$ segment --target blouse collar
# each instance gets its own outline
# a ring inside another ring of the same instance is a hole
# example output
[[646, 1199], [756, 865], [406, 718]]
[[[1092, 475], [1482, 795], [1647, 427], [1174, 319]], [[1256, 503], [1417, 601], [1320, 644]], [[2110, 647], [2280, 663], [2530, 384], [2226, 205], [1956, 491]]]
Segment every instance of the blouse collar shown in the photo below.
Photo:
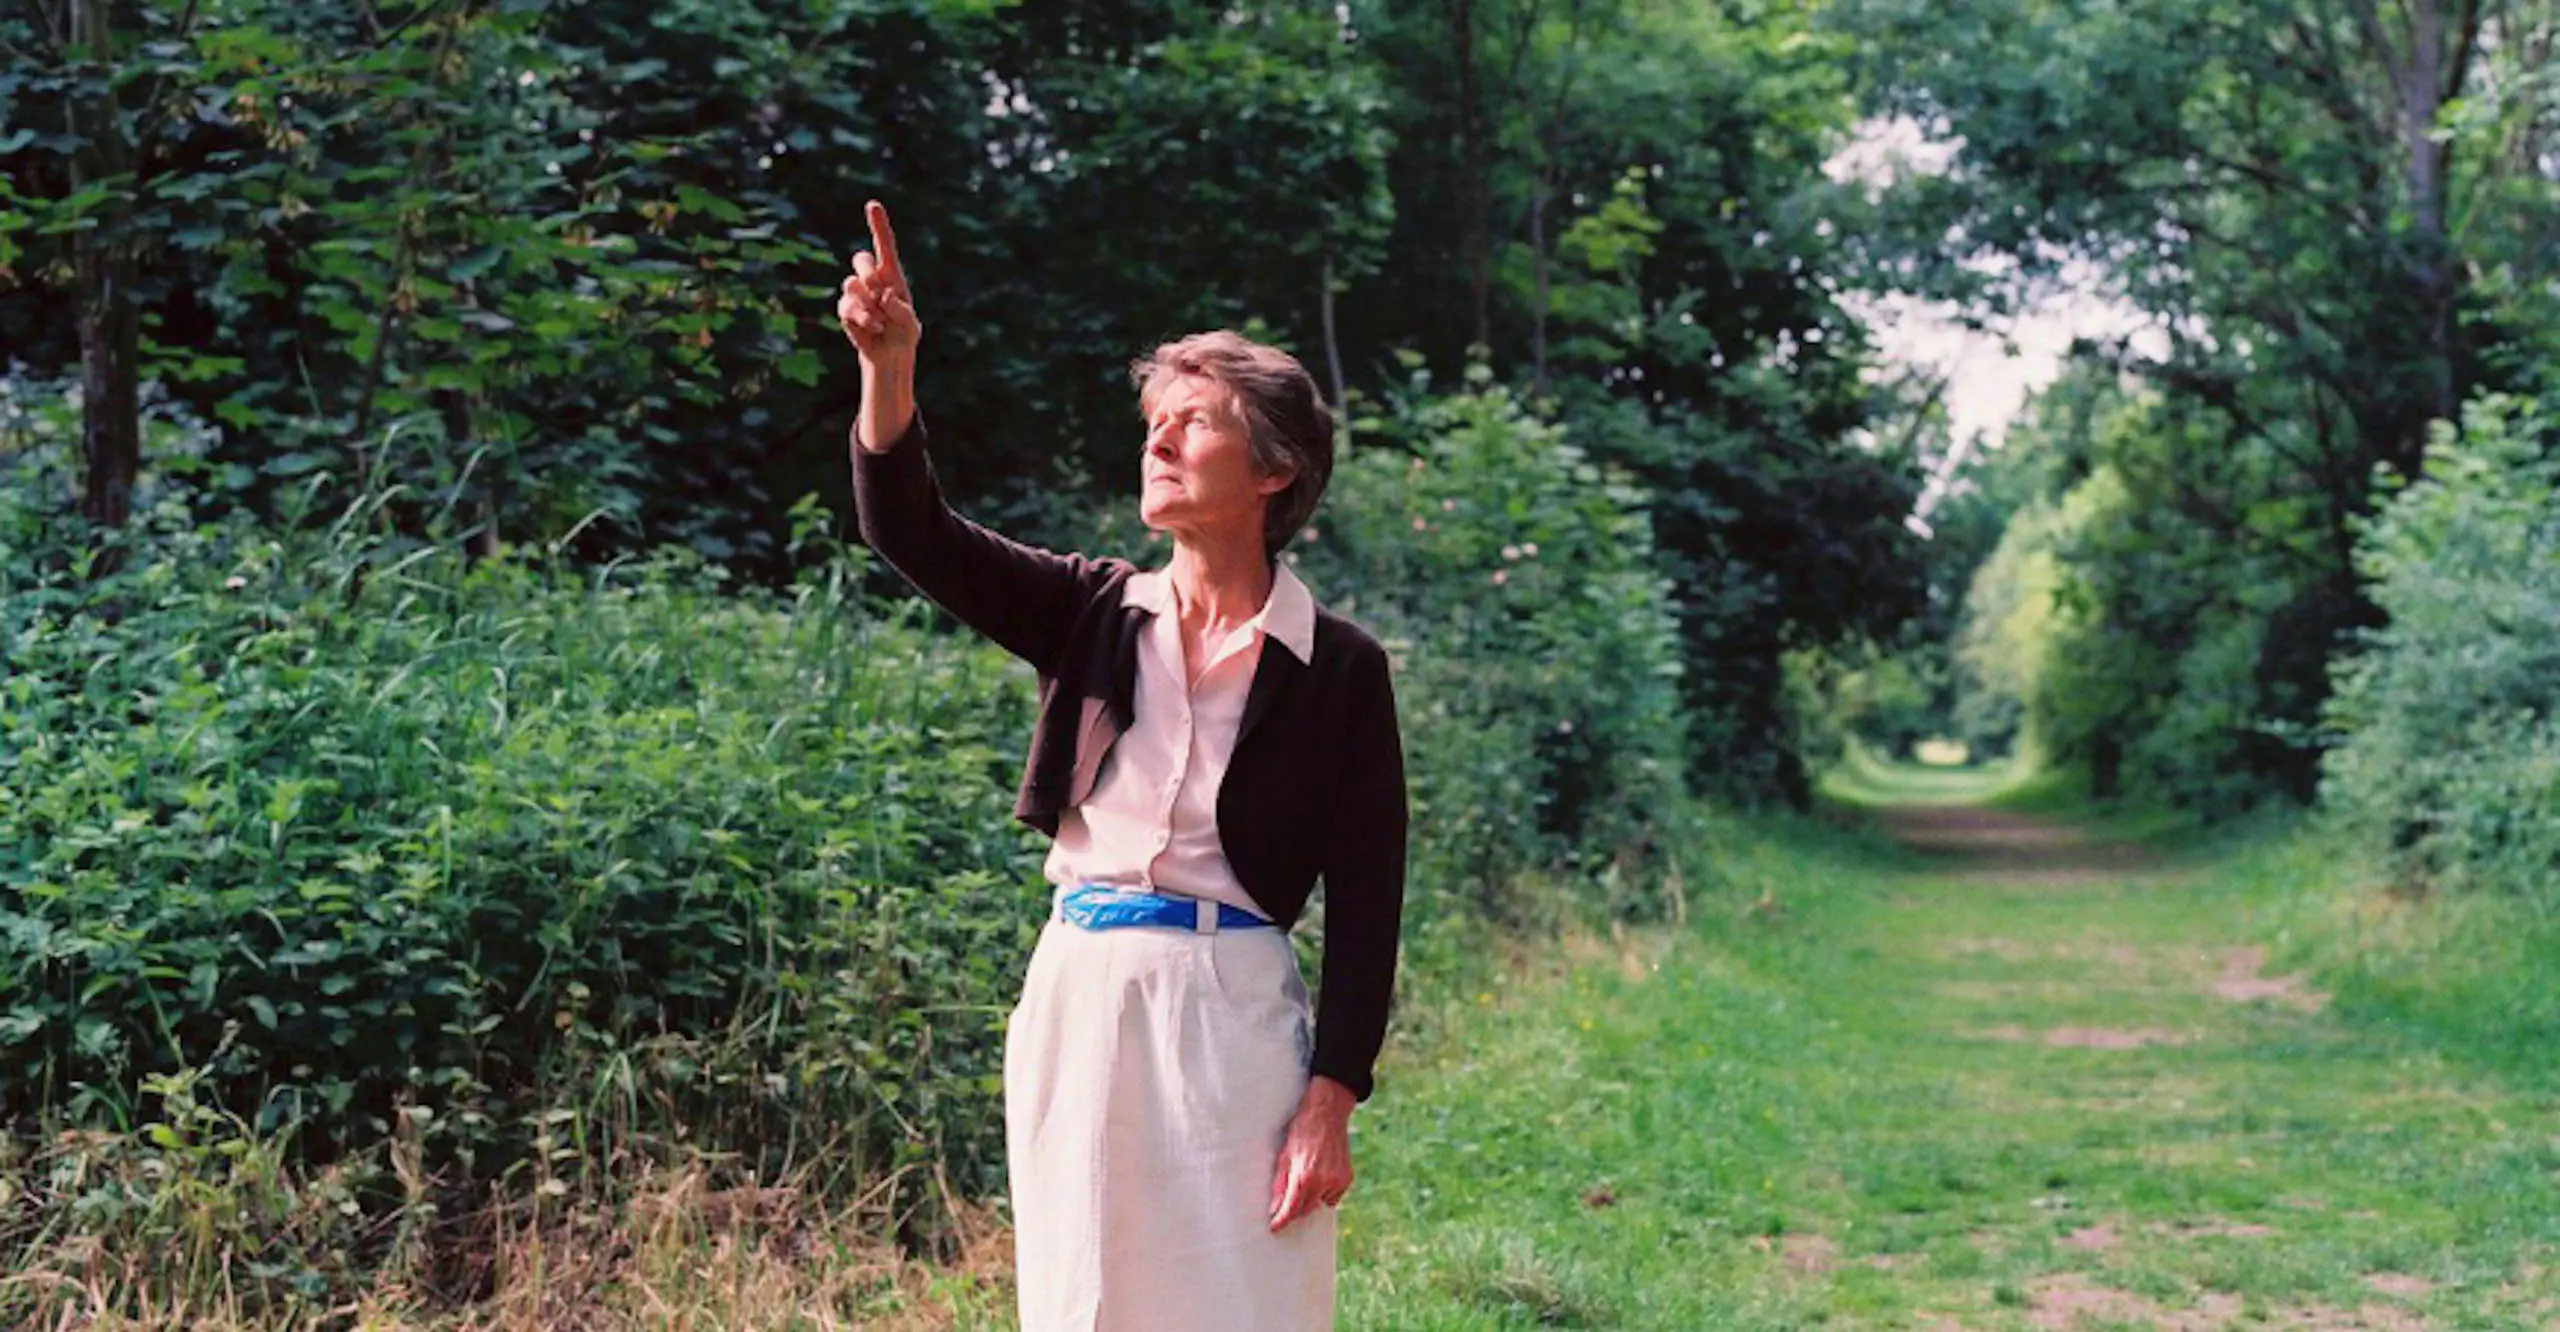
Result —
[[[1248, 625], [1284, 645], [1303, 664], [1311, 664], [1315, 619], [1312, 595], [1288, 565], [1275, 561], [1272, 586], [1263, 606]], [[1148, 570], [1128, 578], [1123, 604], [1165, 616], [1177, 614], [1176, 597], [1166, 570]]]

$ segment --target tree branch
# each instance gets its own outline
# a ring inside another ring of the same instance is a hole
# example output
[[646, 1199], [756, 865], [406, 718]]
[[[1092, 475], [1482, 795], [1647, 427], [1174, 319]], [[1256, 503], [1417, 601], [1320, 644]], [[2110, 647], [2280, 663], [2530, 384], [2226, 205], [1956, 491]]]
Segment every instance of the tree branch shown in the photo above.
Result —
[[441, 17], [446, 7], [442, 0], [431, 3], [422, 3], [412, 6], [408, 15], [387, 30], [374, 23], [372, 51], [378, 52], [387, 49], [393, 42], [422, 21]]
[[[138, 169], [146, 168], [162, 133], [163, 118], [156, 113], [166, 84], [166, 70], [155, 75], [139, 109], [141, 118], [142, 132], [135, 146]], [[191, 37], [198, 16], [198, 0], [188, 0], [179, 21], [175, 39], [183, 42]]]
[[2279, 46], [2269, 48], [2277, 63], [2307, 81], [2316, 91], [2316, 99], [2327, 108], [2332, 118], [2370, 147], [2378, 148], [2396, 141], [2384, 122], [2374, 119], [2350, 80], [2343, 77], [2347, 65], [2321, 28], [2306, 24], [2298, 13], [2289, 26], [2302, 48], [2299, 56]]
[[2401, 63], [2390, 43], [2388, 35], [2382, 25], [2375, 0], [2349, 0], [2360, 29], [2393, 85], [2397, 87], [2404, 85]]
[[2459, 96], [2478, 43], [2485, 20], [2491, 11], [2503, 8], [2502, 0], [2467, 0], [2460, 19], [2456, 43], [2438, 90], [2438, 104]]
[[2358, 209], [2322, 196], [2306, 184], [2266, 168], [2200, 148], [2196, 155], [2198, 162], [2251, 179], [2273, 193], [2291, 195], [2361, 231], [2370, 233], [2376, 230], [2375, 224]]
[[55, 55], [59, 58], [68, 58], [68, 44], [64, 35], [64, 28], [68, 26], [67, 15], [63, 23], [57, 24], [49, 8], [40, 0], [32, 0], [29, 8], [36, 16], [53, 48]]
[[1512, 95], [1518, 96], [1521, 89], [1521, 72], [1532, 37], [1543, 10], [1543, 0], [1531, 0], [1519, 12], [1520, 21], [1515, 32], [1509, 65], [1505, 75], [1505, 83]]

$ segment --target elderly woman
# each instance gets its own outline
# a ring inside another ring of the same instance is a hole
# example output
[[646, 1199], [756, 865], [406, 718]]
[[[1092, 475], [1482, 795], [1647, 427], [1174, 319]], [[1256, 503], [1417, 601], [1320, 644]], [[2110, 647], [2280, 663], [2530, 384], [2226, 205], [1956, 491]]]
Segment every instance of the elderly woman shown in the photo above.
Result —
[[[1401, 911], [1407, 815], [1400, 739], [1386, 656], [1374, 638], [1320, 607], [1277, 555], [1311, 515], [1332, 469], [1332, 423], [1307, 372], [1288, 354], [1221, 331], [1170, 342], [1133, 366], [1145, 428], [1140, 514], [1175, 547], [1164, 569], [1033, 549], [959, 518], [939, 495], [912, 389], [921, 328], [884, 207], [867, 206], [875, 252], [855, 256], [836, 314], [861, 359], [862, 399], [851, 456], [863, 538], [922, 592], [1038, 671], [1039, 709], [1015, 815], [1053, 838], [1044, 868], [1054, 896], [1005, 1040], [1005, 1110], [1021, 1316], [1024, 1332], [1299, 1332], [1332, 1327], [1337, 1205], [1352, 1182], [1347, 1120], [1369, 1092], [1387, 1017]], [[1313, 1016], [1287, 935], [1320, 876], [1327, 887], [1320, 1004]]]

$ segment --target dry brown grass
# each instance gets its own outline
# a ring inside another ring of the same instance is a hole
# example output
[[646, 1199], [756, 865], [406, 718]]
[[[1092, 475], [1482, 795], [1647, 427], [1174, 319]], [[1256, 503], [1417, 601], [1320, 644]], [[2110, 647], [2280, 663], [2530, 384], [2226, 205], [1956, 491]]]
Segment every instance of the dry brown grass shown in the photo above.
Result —
[[[923, 1181], [936, 1200], [936, 1253], [918, 1256], [894, 1240], [918, 1180], [885, 1179], [855, 1198], [826, 1199], [804, 1177], [772, 1185], [726, 1184], [708, 1163], [643, 1169], [613, 1184], [611, 1198], [540, 1186], [494, 1199], [467, 1215], [436, 1219], [430, 1207], [331, 1231], [323, 1218], [279, 1217], [282, 1233], [341, 1242], [397, 1232], [393, 1241], [362, 1246], [380, 1257], [371, 1270], [329, 1270], [310, 1292], [294, 1292], [259, 1260], [267, 1248], [218, 1211], [240, 1203], [207, 1193], [209, 1208], [130, 1217], [100, 1232], [60, 1225], [16, 1235], [0, 1287], [0, 1323], [45, 1332], [287, 1332], [320, 1328], [397, 1332], [615, 1332], [696, 1328], [740, 1332], [866, 1328], [911, 1332], [995, 1325], [1010, 1306], [1011, 1236], [994, 1211], [959, 1198], [940, 1180]], [[307, 1204], [336, 1196], [308, 1186], [290, 1197]]]

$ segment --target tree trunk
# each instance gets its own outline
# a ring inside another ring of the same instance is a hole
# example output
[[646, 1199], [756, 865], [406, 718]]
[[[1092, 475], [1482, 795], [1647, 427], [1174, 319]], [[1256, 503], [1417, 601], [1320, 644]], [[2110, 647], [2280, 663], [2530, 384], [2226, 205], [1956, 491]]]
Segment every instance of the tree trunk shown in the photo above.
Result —
[[[2512, 44], [2518, 53], [2511, 62], [2516, 69], [2541, 70], [2560, 57], [2560, 6], [2553, 6], [2538, 14], [2503, 16], [2498, 34], [2501, 45]], [[2560, 115], [2528, 115], [2516, 118], [2501, 147], [2503, 173], [2510, 176], [2528, 176], [2536, 170], [2546, 154], [2560, 147], [2551, 134]]]
[[120, 237], [83, 237], [76, 271], [80, 290], [79, 339], [82, 353], [84, 481], [81, 504], [84, 516], [99, 528], [120, 528], [129, 520], [139, 464], [138, 375], [138, 323], [131, 297], [132, 264]]
[[1472, 0], [1456, 0], [1450, 9], [1456, 55], [1459, 89], [1459, 123], [1464, 209], [1461, 238], [1469, 284], [1474, 344], [1490, 351], [1490, 202], [1489, 166]]
[[[95, 225], [81, 232], [75, 246], [75, 275], [83, 374], [82, 433], [85, 467], [81, 505], [84, 516], [98, 529], [120, 528], [128, 521], [139, 464], [138, 373], [138, 315], [134, 299], [130, 217], [134, 153], [123, 131], [113, 91], [103, 87], [76, 92], [70, 107], [70, 131], [80, 144], [71, 164], [73, 189], [109, 182], [120, 192], [94, 214]], [[113, 55], [109, 0], [75, 0], [69, 7], [68, 41], [103, 83]]]
[[2428, 354], [2422, 370], [2426, 403], [2430, 416], [2451, 420], [2459, 410], [2453, 378], [2453, 304], [2446, 230], [2446, 144], [2433, 137], [2436, 121], [2447, 95], [2447, 38], [2443, 0], [2411, 0], [2409, 7], [2409, 50], [2401, 69], [2400, 97], [2406, 164], [2406, 179], [2417, 255], [2414, 275], [2418, 301], [2428, 335]]
[[2100, 800], [2113, 799], [2121, 793], [2122, 745], [2113, 730], [2104, 730], [2092, 737], [2090, 744], [2088, 777], [2090, 798]]
[[[501, 545], [500, 523], [506, 496], [504, 462], [493, 453], [481, 465], [480, 474], [483, 478], [476, 507], [479, 520], [465, 539], [464, 548], [467, 560], [472, 563], [497, 555]], [[470, 402], [461, 390], [449, 388], [437, 390], [436, 399], [449, 444], [467, 457], [473, 436], [474, 422]]]
[[1337, 328], [1332, 260], [1329, 251], [1322, 259], [1320, 277], [1321, 285], [1320, 316], [1330, 383], [1331, 404], [1336, 421], [1336, 449], [1346, 455], [1351, 445], [1351, 419], [1347, 401], [1347, 391]]
[[1549, 258], [1544, 227], [1544, 211], [1550, 195], [1549, 169], [1543, 166], [1534, 182], [1528, 216], [1534, 280], [1534, 301], [1532, 323], [1532, 398], [1544, 398], [1548, 391], [1548, 323], [1550, 300]]

